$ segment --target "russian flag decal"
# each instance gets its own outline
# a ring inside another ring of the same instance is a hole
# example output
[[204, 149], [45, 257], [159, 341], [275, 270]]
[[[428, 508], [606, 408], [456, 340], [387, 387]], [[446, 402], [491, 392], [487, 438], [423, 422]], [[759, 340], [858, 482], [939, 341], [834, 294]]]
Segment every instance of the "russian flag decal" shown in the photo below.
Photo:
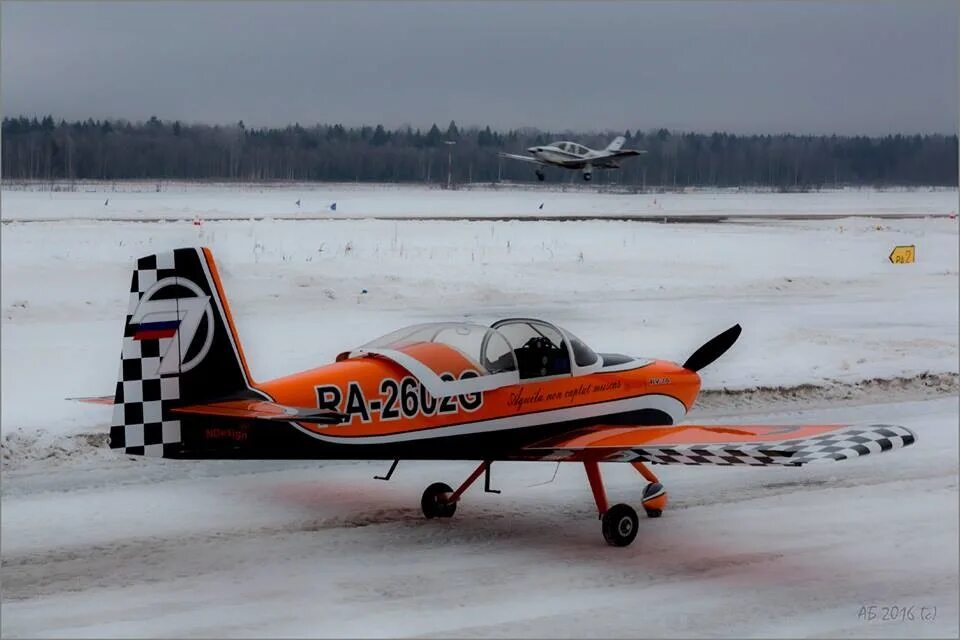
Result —
[[139, 324], [134, 334], [133, 339], [138, 341], [171, 338], [175, 336], [180, 324], [181, 320], [170, 320], [172, 321], [147, 322]]

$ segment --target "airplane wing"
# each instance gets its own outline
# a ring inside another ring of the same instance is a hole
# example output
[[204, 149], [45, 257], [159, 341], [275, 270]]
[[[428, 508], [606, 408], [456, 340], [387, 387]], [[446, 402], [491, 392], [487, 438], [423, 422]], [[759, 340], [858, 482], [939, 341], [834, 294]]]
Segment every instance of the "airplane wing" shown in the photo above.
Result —
[[595, 426], [553, 437], [524, 447], [520, 459], [561, 461], [644, 462], [653, 464], [779, 466], [796, 466], [823, 460], [842, 460], [909, 446], [916, 441], [915, 434], [903, 426], [876, 424], [863, 425], [845, 424], [817, 425], [691, 425], [630, 427]]
[[533, 157], [507, 153], [501, 152], [497, 154], [502, 158], [506, 158], [542, 165], [546, 164]]

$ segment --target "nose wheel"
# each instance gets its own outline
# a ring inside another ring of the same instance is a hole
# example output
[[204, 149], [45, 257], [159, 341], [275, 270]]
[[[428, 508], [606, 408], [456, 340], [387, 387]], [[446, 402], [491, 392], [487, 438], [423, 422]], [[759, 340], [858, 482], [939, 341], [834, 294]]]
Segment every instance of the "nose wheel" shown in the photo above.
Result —
[[[627, 504], [619, 504], [609, 507], [607, 501], [597, 461], [584, 461], [584, 466], [601, 520], [603, 537], [608, 544], [621, 547], [631, 545], [638, 532], [639, 520], [636, 510]], [[642, 501], [643, 507], [648, 517], [660, 517], [667, 501], [666, 491], [653, 474], [640, 462], [634, 462], [634, 467], [650, 482], [644, 490]]]
[[648, 517], [652, 518], [656, 518], [661, 516], [667, 502], [667, 493], [660, 482], [654, 482], [647, 485], [644, 490], [642, 500], [643, 507]]
[[653, 518], [660, 517], [667, 504], [668, 499], [667, 492], [654, 473], [648, 469], [646, 465], [642, 462], [638, 461], [631, 463], [637, 470], [649, 483], [645, 488], [642, 497], [642, 505], [648, 517]]
[[541, 182], [545, 180], [545, 174], [541, 171], [536, 169], [535, 174], [537, 178]]

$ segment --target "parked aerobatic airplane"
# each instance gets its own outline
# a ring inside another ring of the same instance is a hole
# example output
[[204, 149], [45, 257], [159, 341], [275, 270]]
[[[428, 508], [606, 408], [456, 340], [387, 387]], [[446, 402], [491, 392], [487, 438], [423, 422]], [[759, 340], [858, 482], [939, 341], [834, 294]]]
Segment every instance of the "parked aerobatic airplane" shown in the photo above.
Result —
[[702, 383], [698, 373], [732, 346], [742, 330], [737, 324], [705, 343], [681, 365], [662, 360], [594, 351], [570, 332], [542, 320], [510, 317], [487, 326], [466, 322], [437, 322], [406, 327], [337, 356], [334, 363], [269, 381], [255, 382], [251, 377], [212, 254], [208, 248], [185, 248], [140, 258], [132, 278], [115, 395], [81, 400], [114, 405], [109, 445], [128, 454], [186, 459], [393, 459], [387, 480], [400, 460], [427, 459], [477, 460], [480, 464], [456, 490], [441, 481], [428, 486], [420, 503], [425, 517], [452, 517], [466, 489], [483, 474], [487, 491], [493, 461], [542, 460], [583, 463], [608, 544], [630, 545], [639, 530], [637, 512], [625, 503], [609, 507], [598, 466], [600, 462], [630, 462], [648, 482], [640, 501], [648, 517], [660, 516], [668, 494], [646, 464], [794, 466], [821, 460], [841, 460], [911, 445], [916, 436], [904, 427], [884, 424], [748, 425], [678, 425], [693, 405]]
[[[593, 168], [620, 168], [619, 159], [639, 155], [647, 152], [642, 150], [623, 149], [626, 138], [618, 135], [604, 150], [593, 150], [577, 143], [566, 141], [554, 142], [548, 145], [530, 147], [526, 150], [532, 156], [526, 156], [500, 152], [500, 157], [523, 161], [543, 166], [554, 166], [567, 169], [582, 170], [584, 181], [591, 181]], [[535, 172], [540, 182], [546, 178], [543, 171], [538, 167]]]

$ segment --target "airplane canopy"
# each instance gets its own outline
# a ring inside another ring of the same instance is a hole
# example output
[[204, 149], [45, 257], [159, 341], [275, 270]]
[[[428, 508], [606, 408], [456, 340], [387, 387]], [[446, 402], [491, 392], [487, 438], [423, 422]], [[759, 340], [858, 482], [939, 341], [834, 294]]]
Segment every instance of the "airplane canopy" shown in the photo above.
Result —
[[[414, 357], [421, 356], [425, 357], [430, 348], [423, 345], [441, 345], [446, 347], [481, 375], [489, 375], [517, 369], [516, 361], [512, 356], [511, 346], [507, 339], [492, 328], [469, 322], [437, 322], [408, 326], [380, 337], [359, 347], [356, 351], [369, 351], [373, 349], [388, 349], [408, 353]], [[423, 362], [439, 375], [445, 372], [441, 370], [447, 363], [431, 357], [432, 363]]]
[[586, 155], [589, 151], [589, 149], [577, 143], [569, 141], [557, 141], [549, 145], [564, 151], [580, 155]]
[[394, 361], [419, 379], [434, 397], [480, 392], [519, 383], [524, 380], [549, 377], [579, 375], [595, 371], [603, 366], [602, 360], [593, 350], [571, 333], [545, 321], [529, 318], [502, 319], [489, 327], [469, 322], [441, 322], [412, 325], [387, 334], [339, 356], [338, 360], [357, 357], [378, 356]]
[[383, 357], [401, 366], [419, 380], [433, 397], [445, 397], [490, 390], [519, 383], [517, 363], [509, 342], [493, 328], [469, 322], [437, 322], [409, 326], [390, 333], [340, 355], [337, 359], [371, 356]]

